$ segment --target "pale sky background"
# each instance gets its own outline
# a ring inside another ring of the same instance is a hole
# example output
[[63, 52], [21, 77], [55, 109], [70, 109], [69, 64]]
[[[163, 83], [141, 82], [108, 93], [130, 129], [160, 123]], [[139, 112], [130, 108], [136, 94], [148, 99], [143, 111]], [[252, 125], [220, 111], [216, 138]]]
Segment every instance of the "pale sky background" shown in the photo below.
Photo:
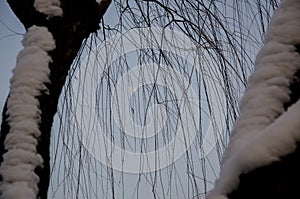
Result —
[[[8, 94], [9, 88], [9, 80], [12, 75], [12, 70], [16, 63], [16, 58], [18, 53], [22, 48], [21, 42], [22, 36], [25, 31], [22, 25], [19, 21], [14, 15], [5, 0], [0, 0], [0, 58], [1, 62], [0, 71], [0, 107], [1, 112], [0, 119], [2, 118], [2, 109]], [[134, 186], [135, 178], [133, 175], [132, 182]], [[145, 193], [144, 199], [148, 198], [145, 190], [144, 195]], [[130, 182], [127, 187], [130, 187]], [[55, 196], [59, 199], [58, 195]], [[109, 18], [112, 20], [114, 18]]]
[[[1, 0], [0, 3], [0, 58], [1, 62], [0, 71], [0, 105], [1, 113], [0, 120], [2, 117], [2, 110], [9, 91], [9, 80], [12, 75], [12, 70], [16, 63], [16, 58], [19, 51], [23, 48], [21, 42], [25, 30], [23, 26], [15, 16], [9, 7], [6, 1]], [[138, 175], [126, 174], [127, 178], [127, 182], [131, 182], [127, 184], [127, 190], [134, 190], [136, 182]], [[151, 189], [148, 187], [142, 185], [140, 190], [144, 198], [152, 198]], [[61, 190], [59, 190], [60, 193], [56, 193], [55, 198], [63, 198]], [[109, 20], [113, 20], [113, 18], [109, 18]], [[52, 190], [50, 186], [50, 192]]]
[[5, 0], [1, 0], [0, 3], [0, 58], [1, 62], [0, 71], [0, 100], [1, 114], [0, 118], [2, 118], [2, 108], [4, 104], [8, 94], [9, 88], [9, 80], [12, 75], [12, 70], [15, 65], [16, 61], [16, 57], [18, 53], [22, 48], [21, 42], [22, 35], [25, 31], [22, 25], [12, 12]]
[[[2, 117], [2, 109], [8, 94], [9, 88], [9, 80], [12, 75], [12, 70], [16, 63], [16, 58], [18, 53], [22, 48], [21, 42], [22, 36], [25, 31], [22, 24], [19, 21], [14, 15], [5, 0], [0, 0], [0, 58], [1, 62], [0, 71], [0, 105], [1, 113], [0, 120]], [[134, 185], [135, 181], [135, 176], [133, 176], [132, 185]], [[107, 17], [108, 19], [113, 20], [113, 17]], [[147, 195], [147, 191], [145, 190], [144, 194]], [[127, 187], [130, 187], [130, 182]], [[148, 198], [146, 195], [144, 199]]]

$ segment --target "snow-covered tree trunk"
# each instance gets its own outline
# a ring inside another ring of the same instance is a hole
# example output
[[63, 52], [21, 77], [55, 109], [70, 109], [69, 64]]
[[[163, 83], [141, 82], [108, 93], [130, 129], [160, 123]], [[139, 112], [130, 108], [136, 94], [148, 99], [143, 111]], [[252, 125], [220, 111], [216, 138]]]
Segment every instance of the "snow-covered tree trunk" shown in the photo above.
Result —
[[[23, 40], [24, 50], [21, 51], [18, 57], [17, 66], [14, 71], [14, 75], [11, 80], [11, 91], [3, 111], [2, 120], [0, 142], [0, 150], [1, 198], [33, 198], [36, 196], [40, 198], [47, 198], [47, 192], [49, 184], [50, 170], [49, 159], [50, 133], [54, 115], [57, 109], [58, 99], [64, 84], [69, 69], [81, 46], [83, 40], [87, 38], [90, 34], [98, 30], [100, 21], [111, 1], [107, 0], [99, 3], [94, 0], [76, 0], [72, 1], [62, 0], [54, 0], [50, 1], [38, 0], [27, 0], [23, 1], [13, 0], [8, 0], [10, 6], [27, 30]], [[22, 169], [29, 172], [19, 172]], [[25, 122], [27, 126], [22, 125]]]
[[300, 123], [299, 119], [300, 111], [300, 20], [300, 0], [283, 0], [279, 8], [274, 14], [265, 37], [265, 41], [264, 45], [256, 59], [254, 72], [250, 78], [248, 86], [244, 96], [241, 102], [241, 114], [235, 125], [227, 151], [224, 156], [222, 169], [220, 177], [217, 181], [216, 185], [209, 198], [218, 199], [237, 199], [270, 198], [274, 199], [285, 198], [299, 198], [299, 191], [297, 186], [300, 175]]

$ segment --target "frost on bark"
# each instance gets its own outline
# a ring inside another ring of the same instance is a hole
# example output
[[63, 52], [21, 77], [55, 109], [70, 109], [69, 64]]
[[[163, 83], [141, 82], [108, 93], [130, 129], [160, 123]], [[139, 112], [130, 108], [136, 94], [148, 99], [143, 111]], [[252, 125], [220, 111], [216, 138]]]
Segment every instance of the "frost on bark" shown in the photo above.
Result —
[[8, 151], [3, 154], [3, 160], [0, 166], [0, 174], [3, 178], [0, 186], [1, 198], [5, 199], [16, 198], [36, 198], [38, 191], [37, 185], [39, 181], [39, 177], [35, 174], [34, 170], [38, 167], [43, 167], [43, 158], [38, 154], [36, 149], [41, 132], [38, 127], [40, 120], [40, 116], [39, 103], [36, 97], [43, 93], [48, 93], [44, 83], [49, 83], [49, 73], [50, 71], [48, 66], [51, 61], [50, 57], [47, 53], [55, 48], [55, 42], [50, 32], [44, 27], [32, 26], [27, 31], [22, 41], [24, 48], [18, 55], [16, 65], [13, 71], [13, 75], [10, 81], [10, 94], [7, 100], [7, 108], [8, 122], [10, 129], [4, 142], [4, 149]]
[[[37, 97], [40, 109], [40, 123], [37, 125], [41, 134], [38, 141], [37, 152], [43, 157], [43, 167], [36, 167], [35, 172], [39, 177], [40, 181], [38, 185], [38, 198], [47, 198], [50, 174], [49, 156], [50, 138], [50, 133], [54, 115], [57, 109], [58, 99], [66, 79], [69, 69], [81, 46], [83, 40], [87, 38], [91, 33], [96, 32], [99, 28], [99, 24], [102, 17], [109, 5], [111, 1], [102, 1], [98, 3], [94, 0], [72, 0], [74, 1], [61, 0], [61, 7], [63, 11], [63, 16], [52, 16], [50, 17], [36, 10], [35, 0], [29, 0], [21, 1], [15, 0], [8, 0], [9, 4], [16, 15], [23, 24], [27, 30], [32, 26], [45, 26], [51, 33], [56, 43], [56, 48], [48, 53], [53, 61], [49, 65], [50, 72], [49, 79], [49, 83], [45, 84], [47, 92], [43, 92]], [[6, 152], [4, 144], [7, 135], [10, 130], [10, 126], [8, 122], [7, 108], [7, 104], [6, 102], [2, 115], [2, 121], [0, 139], [0, 162], [3, 162], [3, 156]], [[40, 5], [40, 11], [45, 9]]]

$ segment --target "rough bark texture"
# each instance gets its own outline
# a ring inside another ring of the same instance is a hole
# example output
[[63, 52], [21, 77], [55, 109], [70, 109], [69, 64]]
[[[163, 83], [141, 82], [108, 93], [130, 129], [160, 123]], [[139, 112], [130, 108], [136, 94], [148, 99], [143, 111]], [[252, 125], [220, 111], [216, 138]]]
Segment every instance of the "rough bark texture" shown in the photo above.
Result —
[[[268, 198], [273, 199], [294, 199], [299, 198], [300, 161], [300, 144], [298, 141], [296, 150], [292, 153], [284, 157], [282, 157], [280, 161], [256, 169], [248, 173], [240, 175], [240, 183], [237, 189], [228, 195], [228, 199], [264, 199]], [[285, 103], [284, 106], [285, 110], [286, 110], [300, 99], [300, 71], [297, 71], [294, 76], [294, 79], [290, 86], [290, 101]], [[297, 48], [296, 52], [298, 52], [300, 57], [300, 43], [294, 46]]]
[[[83, 40], [88, 37], [91, 33], [96, 32], [99, 28], [99, 24], [101, 19], [112, 0], [102, 1], [100, 5], [94, 0], [61, 0], [61, 6], [63, 10], [63, 17], [54, 17], [49, 20], [46, 19], [46, 16], [36, 11], [33, 5], [34, 0], [25, 0], [21, 1], [17, 0], [7, 0], [10, 6], [16, 15], [26, 28], [27, 29], [33, 25], [46, 26], [53, 35], [56, 42], [56, 49], [50, 53], [53, 61], [49, 67], [51, 71], [50, 76], [51, 84], [47, 85], [51, 95], [43, 94], [38, 97], [42, 113], [41, 116], [41, 122], [39, 126], [42, 133], [38, 145], [37, 150], [42, 156], [44, 160], [44, 168], [37, 168], [36, 171], [40, 178], [39, 189], [39, 198], [47, 198], [50, 174], [50, 167], [49, 162], [50, 158], [49, 154], [50, 142], [50, 134], [54, 116], [57, 110], [58, 99], [68, 74], [69, 69], [81, 46]], [[2, 155], [6, 152], [4, 148], [4, 141], [9, 130], [9, 124], [7, 123], [6, 104], [2, 114], [2, 121], [0, 139], [0, 161], [3, 161]]]

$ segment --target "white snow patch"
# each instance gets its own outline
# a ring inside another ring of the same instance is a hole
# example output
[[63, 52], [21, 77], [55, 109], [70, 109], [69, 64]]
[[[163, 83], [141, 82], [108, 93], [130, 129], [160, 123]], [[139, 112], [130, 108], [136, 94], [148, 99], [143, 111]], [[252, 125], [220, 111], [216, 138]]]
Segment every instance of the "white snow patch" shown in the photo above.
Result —
[[1, 198], [14, 199], [29, 199], [36, 198], [36, 195], [33, 189], [29, 189], [26, 187], [28, 187], [27, 183], [23, 182], [14, 182], [10, 184], [5, 184], [3, 185], [3, 189], [7, 190], [6, 192], [2, 193]]
[[60, 6], [61, 4], [60, 0], [35, 0], [34, 2], [34, 6], [36, 9], [38, 11], [47, 15], [49, 19], [50, 18], [56, 16], [61, 16], [63, 15], [63, 11]]
[[294, 45], [300, 43], [300, 0], [284, 0], [278, 9], [274, 14], [265, 37], [265, 44], [257, 56], [255, 64], [255, 69], [249, 80], [249, 84], [241, 103], [241, 114], [235, 125], [228, 148], [224, 155], [220, 177], [216, 182], [215, 188], [208, 197], [210, 199], [227, 199], [226, 195], [231, 192], [238, 186], [240, 174], [248, 172], [256, 168], [278, 160], [283, 156], [288, 154], [295, 150], [297, 141], [300, 141], [300, 124], [299, 119], [300, 105], [299, 101], [293, 105], [284, 113], [283, 103], [289, 101], [289, 86], [293, 79], [295, 72], [300, 69], [300, 55], [295, 50]]
[[1, 199], [32, 199], [37, 197], [39, 177], [34, 172], [35, 168], [43, 165], [43, 159], [37, 152], [36, 147], [38, 143], [38, 138], [41, 134], [38, 124], [40, 123], [41, 116], [41, 112], [39, 108], [39, 103], [36, 97], [46, 90], [45, 83], [49, 83], [49, 75], [50, 71], [48, 66], [51, 59], [47, 52], [55, 48], [55, 42], [51, 34], [46, 27], [42, 27], [32, 26], [24, 36], [22, 43], [25, 47], [19, 54], [17, 58], [17, 63], [11, 79], [10, 92], [7, 103], [8, 124], [10, 125], [10, 130], [7, 135], [4, 144], [7, 151], [3, 156], [3, 161], [0, 167], [0, 173], [2, 177], [2, 181], [0, 187]]

